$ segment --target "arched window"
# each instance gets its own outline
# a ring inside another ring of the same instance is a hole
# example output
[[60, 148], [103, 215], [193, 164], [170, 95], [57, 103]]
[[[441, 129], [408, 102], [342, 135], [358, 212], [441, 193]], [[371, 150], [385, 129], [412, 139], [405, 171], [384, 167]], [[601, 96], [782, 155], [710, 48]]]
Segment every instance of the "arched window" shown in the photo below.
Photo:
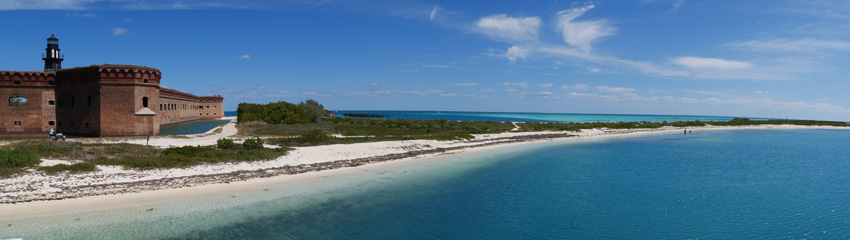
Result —
[[92, 103], [92, 96], [88, 96], [87, 99], [87, 107], [91, 107]]
[[14, 96], [10, 98], [9, 99], [9, 106], [12, 107], [25, 107], [27, 102], [27, 99], [23, 97], [19, 96]]
[[147, 108], [148, 107], [148, 103], [149, 99], [148, 97], [143, 97], [142, 100], [142, 104], [144, 108]]

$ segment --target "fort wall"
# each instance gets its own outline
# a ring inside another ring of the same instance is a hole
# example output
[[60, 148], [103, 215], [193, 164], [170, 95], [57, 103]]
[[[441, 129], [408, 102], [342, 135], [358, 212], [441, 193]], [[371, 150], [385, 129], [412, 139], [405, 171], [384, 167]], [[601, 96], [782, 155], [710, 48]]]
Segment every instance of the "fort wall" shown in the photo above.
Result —
[[223, 105], [223, 97], [219, 96], [204, 96], [200, 98], [200, 106], [201, 108], [199, 114], [202, 119], [213, 119], [220, 118], [224, 116]]
[[55, 77], [54, 73], [0, 71], [0, 97], [3, 101], [0, 105], [0, 135], [15, 137], [39, 135], [48, 132], [55, 122], [54, 90], [53, 86]]
[[50, 129], [71, 135], [102, 136], [159, 135], [159, 125], [203, 119], [223, 118], [222, 100], [220, 96], [202, 97], [160, 86], [161, 72], [157, 69], [139, 66], [125, 65], [96, 65], [61, 70], [54, 73], [0, 71], [0, 96], [8, 101], [0, 107], [0, 137], [46, 136]]

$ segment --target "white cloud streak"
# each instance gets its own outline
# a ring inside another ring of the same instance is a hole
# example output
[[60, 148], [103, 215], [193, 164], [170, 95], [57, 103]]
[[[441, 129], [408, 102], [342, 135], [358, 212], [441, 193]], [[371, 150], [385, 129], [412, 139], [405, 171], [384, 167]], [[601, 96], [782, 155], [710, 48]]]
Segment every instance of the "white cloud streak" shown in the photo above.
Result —
[[775, 39], [756, 40], [738, 43], [726, 44], [728, 46], [745, 50], [766, 51], [774, 51], [791, 52], [808, 53], [824, 51], [850, 51], [850, 42], [844, 41], [827, 40], [811, 39], [812, 38], [795, 40], [780, 38]]
[[113, 36], [117, 36], [125, 34], [129, 32], [129, 29], [118, 27], [112, 29], [112, 34]]
[[588, 11], [594, 8], [594, 5], [586, 5], [588, 6], [578, 8], [565, 10], [557, 13], [557, 30], [562, 33], [563, 40], [568, 44], [581, 50], [586, 53], [591, 51], [591, 46], [593, 42], [602, 37], [609, 36], [614, 34], [615, 28], [609, 26], [605, 20], [587, 21], [576, 21], [575, 19], [579, 17]]
[[528, 82], [520, 82], [516, 83], [512, 82], [505, 82], [504, 81], [503, 86], [510, 87], [518, 87], [527, 88], [528, 86]]
[[476, 22], [477, 30], [497, 40], [503, 40], [511, 42], [521, 41], [536, 41], [538, 38], [538, 30], [541, 24], [541, 19], [538, 17], [518, 17], [520, 18], [509, 17], [504, 14], [500, 14], [486, 17], [483, 17]]
[[686, 67], [690, 69], [707, 70], [735, 70], [742, 69], [751, 68], [754, 66], [751, 64], [746, 62], [736, 61], [714, 58], [686, 57], [670, 58], [670, 60], [675, 64], [680, 65]]
[[438, 5], [435, 5], [432, 10], [429, 16], [429, 21], [433, 21], [435, 17], [440, 9]]

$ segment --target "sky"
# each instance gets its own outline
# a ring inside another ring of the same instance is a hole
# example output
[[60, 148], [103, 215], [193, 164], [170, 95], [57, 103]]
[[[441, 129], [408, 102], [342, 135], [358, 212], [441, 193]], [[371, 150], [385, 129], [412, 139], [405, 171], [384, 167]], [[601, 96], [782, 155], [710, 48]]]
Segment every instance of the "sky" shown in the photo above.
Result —
[[44, 67], [40, 58], [50, 34], [55, 34], [64, 57], [63, 68], [105, 64], [132, 64], [161, 69], [163, 86], [202, 96], [212, 94], [225, 97], [225, 110], [235, 110], [239, 103], [298, 102], [313, 98], [330, 110], [400, 110], [703, 115], [850, 121], [850, 12], [850, 1], [720, 0], [549, 1], [285, 0], [0, 0], [0, 70], [39, 71]]

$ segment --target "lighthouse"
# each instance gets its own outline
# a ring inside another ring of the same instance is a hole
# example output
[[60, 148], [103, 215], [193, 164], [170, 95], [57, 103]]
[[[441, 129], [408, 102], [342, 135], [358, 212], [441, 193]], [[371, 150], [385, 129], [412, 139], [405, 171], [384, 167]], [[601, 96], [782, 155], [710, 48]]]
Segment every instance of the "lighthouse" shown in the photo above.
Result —
[[64, 59], [62, 54], [60, 54], [60, 50], [58, 46], [58, 39], [52, 34], [47, 40], [47, 46], [46, 51], [43, 55], [43, 59], [45, 63], [44, 72], [55, 72], [61, 70], [61, 63]]

